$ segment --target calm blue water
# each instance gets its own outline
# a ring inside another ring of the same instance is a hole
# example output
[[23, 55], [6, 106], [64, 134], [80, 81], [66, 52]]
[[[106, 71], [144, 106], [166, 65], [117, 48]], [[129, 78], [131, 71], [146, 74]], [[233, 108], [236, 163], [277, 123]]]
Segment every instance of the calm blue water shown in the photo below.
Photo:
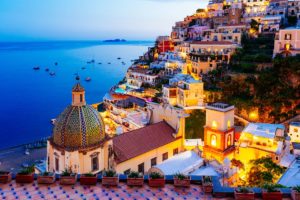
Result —
[[[137, 58], [153, 44], [152, 42], [101, 43], [97, 42], [39, 42], [35, 43], [0, 43], [0, 134], [0, 149], [11, 146], [25, 143], [51, 135], [52, 127], [49, 119], [56, 118], [71, 101], [71, 91], [72, 87], [75, 82], [75, 73], [79, 73], [82, 80], [89, 76], [93, 79], [90, 82], [81, 81], [86, 90], [86, 99], [88, 103], [92, 103], [101, 102], [103, 97], [110, 87], [115, 84], [124, 77], [125, 73], [131, 62], [130, 61]], [[55, 72], [56, 76], [51, 77], [45, 70], [46, 67]], [[86, 62], [91, 59], [95, 59], [95, 64], [87, 64]], [[36, 66], [42, 67], [39, 71], [34, 71], [32, 68]], [[53, 64], [58, 61], [57, 67]], [[102, 66], [97, 63], [102, 61]], [[120, 56], [122, 60], [116, 60]], [[81, 67], [87, 67], [83, 71]], [[124, 61], [126, 65], [120, 64]], [[107, 64], [111, 61], [111, 65]]]

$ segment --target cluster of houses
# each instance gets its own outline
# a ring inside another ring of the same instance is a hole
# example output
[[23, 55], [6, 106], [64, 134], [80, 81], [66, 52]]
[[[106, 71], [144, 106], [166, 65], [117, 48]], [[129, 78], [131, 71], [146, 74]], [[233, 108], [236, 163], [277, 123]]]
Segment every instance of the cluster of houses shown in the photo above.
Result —
[[[270, 155], [275, 163], [289, 168], [295, 161], [296, 156], [300, 156], [300, 122], [293, 122], [287, 127], [281, 124], [247, 123], [240, 131], [235, 125], [235, 106], [219, 102], [207, 104], [202, 76], [217, 68], [228, 64], [237, 48], [241, 48], [242, 34], [246, 32], [251, 33], [253, 19], [258, 23], [258, 33], [276, 32], [274, 55], [284, 52], [288, 55], [296, 55], [300, 48], [300, 31], [297, 27], [280, 29], [288, 20], [290, 16], [299, 17], [298, 0], [228, 0], [224, 1], [216, 0], [211, 0], [206, 9], [198, 9], [196, 13], [175, 24], [170, 36], [157, 37], [156, 48], [150, 48], [148, 52], [128, 69], [125, 79], [107, 93], [104, 98], [104, 110], [99, 118], [92, 114], [88, 115], [92, 121], [100, 126], [101, 138], [94, 138], [95, 126], [90, 129], [91, 134], [89, 140], [85, 139], [87, 129], [81, 130], [83, 126], [78, 127], [82, 133], [83, 142], [74, 147], [72, 145], [73, 129], [67, 132], [65, 128], [69, 118], [64, 118], [70, 113], [63, 113], [60, 120], [55, 124], [55, 131], [48, 143], [48, 170], [60, 173], [66, 166], [74, 165], [79, 173], [91, 172], [96, 173], [108, 168], [113, 168], [119, 173], [128, 173], [133, 170], [144, 174], [153, 171], [158, 171], [167, 175], [177, 172], [199, 175], [208, 168], [214, 174], [218, 174], [224, 165], [228, 165], [228, 160], [237, 159], [243, 161], [246, 170], [250, 160]], [[205, 110], [205, 126], [198, 129], [204, 129], [204, 137], [191, 140], [186, 140], [186, 121], [193, 110]], [[73, 88], [73, 100], [72, 107], [76, 108], [85, 105], [85, 101], [81, 103], [80, 95], [84, 95], [84, 89], [78, 85]], [[207, 165], [207, 161], [218, 163], [213, 166]], [[83, 106], [83, 112], [94, 113]], [[70, 140], [70, 147], [66, 148], [66, 142]], [[226, 172], [230, 174], [230, 165]], [[74, 115], [74, 121], [79, 115]]]

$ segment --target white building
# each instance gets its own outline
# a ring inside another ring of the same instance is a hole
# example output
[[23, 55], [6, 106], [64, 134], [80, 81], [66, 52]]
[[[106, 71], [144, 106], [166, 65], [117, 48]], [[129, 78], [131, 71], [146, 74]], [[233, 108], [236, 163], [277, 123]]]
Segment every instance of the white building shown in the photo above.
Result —
[[289, 125], [289, 131], [288, 135], [290, 136], [291, 140], [291, 142], [300, 142], [300, 122], [291, 122]]

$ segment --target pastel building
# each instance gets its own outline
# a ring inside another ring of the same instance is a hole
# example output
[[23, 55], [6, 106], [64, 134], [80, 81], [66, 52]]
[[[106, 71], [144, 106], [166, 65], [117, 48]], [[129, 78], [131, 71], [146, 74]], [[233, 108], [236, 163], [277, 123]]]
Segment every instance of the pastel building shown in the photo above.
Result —
[[201, 80], [196, 80], [188, 75], [178, 75], [184, 78], [174, 84], [164, 85], [163, 88], [163, 100], [169, 104], [171, 105], [175, 105], [183, 108], [187, 107], [196, 106], [202, 106], [203, 102], [203, 92], [204, 88], [203, 83]]
[[153, 74], [152, 71], [146, 68], [136, 67], [132, 67], [128, 69], [126, 76], [127, 81], [127, 85], [132, 88], [137, 89], [141, 87], [145, 83], [152, 85], [154, 85], [156, 84], [158, 79], [158, 75], [157, 74]]
[[220, 25], [215, 32], [211, 32], [210, 35], [210, 40], [213, 41], [226, 41], [238, 44], [241, 44], [241, 40], [242, 34], [245, 30], [246, 32], [246, 25], [244, 24], [237, 24], [233, 25]]
[[245, 11], [243, 15], [243, 17], [244, 23], [248, 24], [248, 27], [250, 27], [250, 23], [252, 19], [258, 21], [256, 22], [260, 22], [261, 18], [263, 18], [266, 14], [266, 10], [269, 4], [269, 0], [263, 0], [259, 1], [255, 0], [243, 0], [243, 2], [245, 6]]
[[274, 56], [275, 58], [276, 54], [280, 54], [284, 56], [293, 56], [300, 53], [300, 29], [297, 27], [288, 27], [290, 28], [280, 29], [278, 33], [276, 33], [274, 44], [273, 58]]
[[299, 144], [300, 140], [300, 122], [291, 122], [289, 125], [289, 132], [288, 134], [291, 139], [291, 142], [298, 142]]
[[192, 69], [192, 73], [200, 77], [202, 73], [207, 73], [217, 68], [223, 64], [221, 63], [229, 63], [231, 55], [233, 54], [238, 46], [238, 45], [232, 42], [226, 41], [195, 41], [190, 43], [190, 51], [188, 60], [191, 64]]
[[235, 134], [234, 121], [234, 106], [224, 103], [211, 103], [206, 106], [206, 123], [204, 127], [204, 146], [203, 150], [204, 156], [209, 159], [215, 159], [222, 163], [226, 157], [232, 157], [234, 153], [235, 148], [234, 143]]
[[290, 150], [289, 145], [285, 140], [285, 136], [284, 134], [285, 128], [282, 124], [251, 123], [242, 131], [239, 139], [237, 143], [237, 149], [236, 154], [237, 158], [242, 159], [245, 164], [251, 160], [260, 158], [266, 156], [271, 156], [276, 163], [280, 163], [284, 155], [288, 154]]
[[156, 40], [158, 51], [160, 53], [169, 51], [173, 51], [174, 49], [174, 45], [170, 37], [168, 36], [159, 36]]

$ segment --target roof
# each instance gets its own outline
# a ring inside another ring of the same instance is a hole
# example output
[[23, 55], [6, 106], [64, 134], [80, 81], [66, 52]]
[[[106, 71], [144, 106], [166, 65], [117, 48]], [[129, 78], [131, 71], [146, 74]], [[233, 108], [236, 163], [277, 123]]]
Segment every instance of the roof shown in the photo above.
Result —
[[300, 150], [300, 143], [298, 142], [292, 142], [293, 149], [295, 149]]
[[283, 185], [287, 187], [293, 187], [299, 185], [300, 185], [300, 161], [296, 159], [291, 165], [288, 169], [281, 177], [278, 182], [278, 183]]
[[198, 169], [191, 173], [191, 175], [204, 176], [219, 176], [217, 172], [215, 171], [213, 167], [207, 166], [203, 167], [202, 167]]
[[77, 83], [73, 86], [72, 91], [73, 92], [81, 92], [85, 91], [84, 88], [79, 84], [81, 83]]
[[290, 125], [295, 126], [296, 126], [300, 127], [300, 122], [291, 122]]
[[203, 165], [203, 159], [199, 156], [193, 151], [186, 151], [171, 157], [173, 158], [168, 159], [157, 165], [152, 168], [154, 168], [158, 169], [165, 175], [173, 175], [177, 173], [181, 173], [186, 174], [186, 175], [192, 171], [196, 168], [198, 168]]
[[158, 148], [172, 142], [176, 141], [179, 138], [175, 138], [173, 135], [176, 131], [169, 125], [164, 121], [162, 121], [133, 131], [122, 134], [113, 138], [113, 147], [115, 154], [115, 159], [117, 163], [120, 163], [150, 151]]
[[243, 133], [248, 133], [253, 135], [256, 136], [268, 138], [274, 138], [275, 136], [276, 130], [279, 129], [285, 130], [285, 129], [284, 125], [280, 124], [276, 124], [258, 123], [249, 123], [247, 127], [243, 130]]
[[191, 44], [206, 45], [231, 45], [235, 44], [233, 42], [225, 41], [195, 41], [191, 42]]

